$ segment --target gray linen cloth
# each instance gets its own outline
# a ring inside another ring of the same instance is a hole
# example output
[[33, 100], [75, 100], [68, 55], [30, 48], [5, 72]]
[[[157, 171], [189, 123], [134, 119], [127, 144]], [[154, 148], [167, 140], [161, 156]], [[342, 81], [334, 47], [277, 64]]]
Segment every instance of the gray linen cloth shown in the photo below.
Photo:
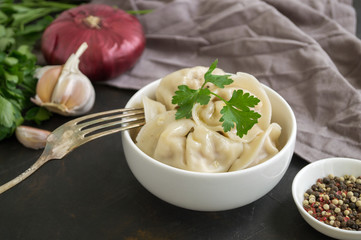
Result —
[[356, 22], [355, 12], [351, 1], [343, 0], [263, 0], [198, 0], [159, 1], [151, 0], [113, 1], [92, 1], [114, 5], [126, 10], [152, 9], [153, 12], [138, 17], [144, 27], [147, 43], [145, 51], [135, 66], [124, 74], [106, 83], [115, 87], [137, 89], [178, 69], [200, 65], [207, 66], [216, 58], [220, 61], [218, 66], [227, 72], [233, 73], [240, 71], [252, 74], [261, 82], [271, 87], [286, 99], [295, 112], [298, 125], [298, 132], [295, 153], [310, 162], [327, 157], [350, 157], [361, 159], [361, 41], [355, 36]]

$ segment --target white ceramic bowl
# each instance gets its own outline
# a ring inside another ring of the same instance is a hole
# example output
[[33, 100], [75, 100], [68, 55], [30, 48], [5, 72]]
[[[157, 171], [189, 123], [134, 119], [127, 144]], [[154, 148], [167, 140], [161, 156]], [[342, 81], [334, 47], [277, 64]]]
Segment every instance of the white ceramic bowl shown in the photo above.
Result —
[[352, 175], [356, 177], [361, 176], [361, 160], [352, 159], [348, 158], [328, 158], [309, 164], [299, 171], [293, 181], [292, 188], [292, 194], [297, 207], [302, 216], [308, 224], [310, 224], [313, 228], [326, 235], [330, 237], [338, 239], [351, 240], [361, 240], [361, 231], [355, 231], [339, 229], [328, 225], [319, 221], [306, 212], [303, 207], [304, 193], [314, 184], [318, 178], [322, 178], [332, 174], [336, 176]]
[[[250, 168], [238, 171], [223, 173], [206, 173], [194, 172], [178, 169], [164, 164], [148, 156], [137, 147], [132, 140], [128, 131], [122, 133], [122, 138], [123, 146], [128, 165], [135, 176], [143, 186], [156, 196], [165, 201], [174, 205], [188, 209], [203, 211], [215, 211], [226, 210], [240, 207], [255, 201], [266, 194], [278, 183], [285, 173], [289, 165], [294, 151], [296, 136], [296, 122], [294, 114], [287, 102], [279, 95], [268, 87], [264, 86], [273, 107], [273, 114], [272, 121], [279, 123], [282, 128], [282, 133], [280, 139], [281, 148], [280, 152], [266, 162]], [[156, 89], [159, 84], [160, 79], [140, 89], [129, 101], [125, 107], [131, 107], [136, 105], [140, 105], [142, 95], [144, 95], [154, 98]]]

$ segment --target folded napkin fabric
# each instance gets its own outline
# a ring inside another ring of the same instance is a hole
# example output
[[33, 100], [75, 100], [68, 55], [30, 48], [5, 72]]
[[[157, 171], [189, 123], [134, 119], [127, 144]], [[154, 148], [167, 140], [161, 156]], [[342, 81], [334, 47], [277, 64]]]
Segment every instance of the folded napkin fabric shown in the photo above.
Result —
[[287, 1], [279, 0], [198, 0], [158, 1], [152, 0], [112, 1], [93, 1], [115, 5], [123, 9], [153, 9], [151, 13], [138, 16], [145, 29], [147, 41], [146, 49], [137, 64], [126, 73], [105, 83], [120, 88], [137, 89], [178, 69], [200, 65], [207, 66], [216, 59], [220, 60], [218, 66], [228, 73], [246, 72], [255, 76], [259, 81], [272, 88], [285, 98], [294, 110], [298, 125], [298, 132], [295, 152], [309, 162], [328, 157], [351, 157], [361, 159], [361, 40], [355, 36], [356, 22], [355, 12], [350, 1], [344, 0], [291, 0]]

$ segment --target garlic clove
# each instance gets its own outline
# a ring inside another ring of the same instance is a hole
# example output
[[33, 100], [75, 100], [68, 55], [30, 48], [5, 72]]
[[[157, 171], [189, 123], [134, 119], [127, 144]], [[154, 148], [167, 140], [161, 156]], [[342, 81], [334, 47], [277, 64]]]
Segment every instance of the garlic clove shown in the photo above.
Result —
[[83, 79], [77, 78], [77, 81], [74, 81], [73, 86], [73, 95], [68, 98], [66, 102], [66, 106], [74, 112], [78, 112], [78, 113], [82, 114], [89, 111], [92, 107], [94, 103], [95, 99], [95, 92], [93, 88], [85, 81]]
[[56, 86], [57, 80], [59, 77], [62, 71], [62, 66], [58, 65], [60, 66], [48, 66], [38, 69], [35, 75], [39, 80], [37, 85], [36, 87], [36, 91], [39, 99], [43, 102], [50, 102], [54, 87]]
[[94, 104], [95, 100], [95, 93], [94, 89], [90, 83], [89, 79], [85, 77], [80, 75], [71, 74], [63, 80], [62, 84], [58, 86], [54, 92], [52, 98], [52, 104], [43, 104], [44, 107], [48, 107], [57, 108], [60, 114], [67, 115], [79, 115], [83, 114], [87, 112], [91, 109]]
[[[42, 106], [53, 112], [67, 116], [75, 116], [83, 114], [89, 111], [93, 107], [95, 100], [95, 91], [91, 82], [79, 69], [79, 58], [87, 48], [87, 44], [83, 43], [75, 54], [72, 54], [63, 66], [47, 66], [40, 70], [38, 74], [39, 79], [35, 98], [30, 99], [37, 105]], [[60, 75], [59, 72], [60, 67], [61, 68]]]
[[32, 127], [26, 126], [18, 126], [16, 129], [15, 134], [18, 141], [26, 147], [34, 149], [41, 149], [45, 147], [47, 138], [51, 132], [44, 130]]

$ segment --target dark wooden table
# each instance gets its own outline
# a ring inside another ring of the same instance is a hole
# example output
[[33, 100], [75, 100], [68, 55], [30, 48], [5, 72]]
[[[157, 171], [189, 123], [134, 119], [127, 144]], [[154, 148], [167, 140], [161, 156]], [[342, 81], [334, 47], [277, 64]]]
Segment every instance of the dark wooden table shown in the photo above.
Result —
[[[300, 216], [292, 199], [291, 186], [294, 176], [307, 162], [295, 155], [288, 170], [279, 184], [268, 194], [252, 204], [233, 210], [218, 212], [197, 212], [176, 207], [164, 202], [151, 194], [140, 185], [129, 170], [124, 157], [120, 135], [117, 134], [93, 141], [79, 148], [68, 155], [62, 160], [52, 160], [25, 181], [0, 196], [0, 240], [26, 239], [47, 240], [65, 239], [67, 240], [119, 239], [239, 239], [257, 240], [262, 239], [303, 239], [329, 239], [312, 228]], [[14, 137], [0, 142], [0, 184], [8, 181], [29, 167], [42, 152], [23, 148]], [[123, 107], [127, 101], [136, 91], [122, 90], [96, 84], [97, 99], [93, 112]], [[50, 120], [41, 127], [51, 130], [70, 119], [64, 117], [55, 116]], [[355, 1], [354, 5], [359, 13], [361, 9], [361, 1]], [[358, 26], [358, 36], [360, 37], [360, 26]], [[359, 14], [357, 22], [361, 22]]]
[[[294, 175], [308, 163], [294, 155], [291, 165], [282, 181], [269, 194], [248, 206], [224, 212], [199, 212], [182, 209], [163, 202], [143, 188], [132, 175], [125, 161], [120, 135], [116, 134], [93, 141], [77, 149], [61, 160], [52, 160], [25, 181], [0, 196], [0, 239], [167, 239], [281, 239], [298, 239], [301, 235], [310, 239], [318, 239], [323, 236], [309, 227], [298, 214], [291, 195], [291, 185]], [[14, 137], [0, 143], [0, 179], [1, 183], [11, 179], [30, 166], [42, 152], [23, 148]], [[106, 86], [96, 85], [97, 99], [93, 112], [122, 107], [135, 91], [114, 89]], [[65, 122], [69, 118], [56, 116], [42, 126], [50, 130]]]

